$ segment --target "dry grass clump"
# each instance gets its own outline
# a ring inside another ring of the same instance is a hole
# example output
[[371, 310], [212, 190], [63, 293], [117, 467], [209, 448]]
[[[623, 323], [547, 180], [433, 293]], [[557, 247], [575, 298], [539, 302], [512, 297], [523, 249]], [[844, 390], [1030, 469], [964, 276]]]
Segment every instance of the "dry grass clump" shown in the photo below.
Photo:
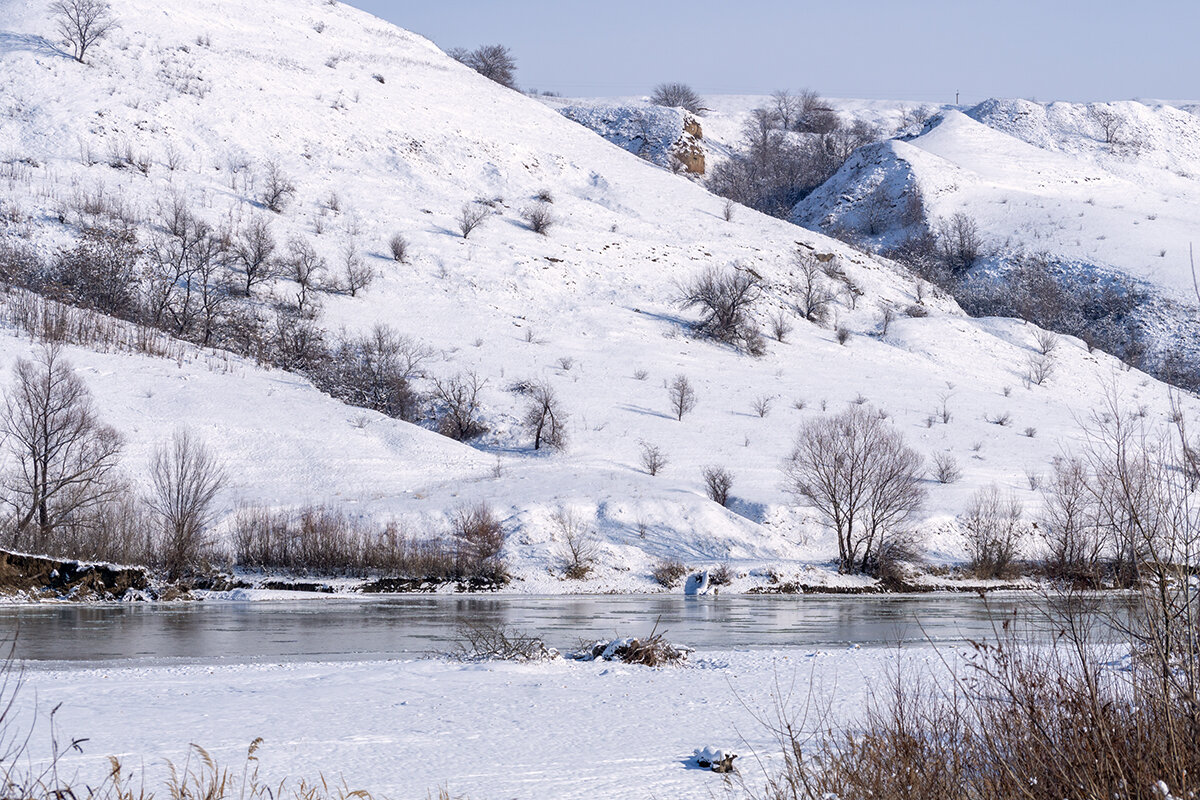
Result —
[[678, 559], [668, 558], [658, 563], [652, 570], [651, 574], [655, 581], [664, 587], [669, 588], [677, 584], [681, 578], [688, 573], [688, 567]]

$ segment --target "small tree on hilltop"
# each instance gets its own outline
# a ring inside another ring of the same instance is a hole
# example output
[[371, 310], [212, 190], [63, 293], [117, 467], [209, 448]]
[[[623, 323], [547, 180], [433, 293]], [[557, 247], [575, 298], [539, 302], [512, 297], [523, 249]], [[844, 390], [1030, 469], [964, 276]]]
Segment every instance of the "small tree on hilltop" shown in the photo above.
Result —
[[699, 94], [686, 84], [677, 82], [663, 83], [656, 86], [650, 98], [651, 103], [661, 106], [675, 108], [682, 108], [696, 115], [704, 115], [703, 100]]
[[112, 17], [110, 4], [104, 0], [56, 0], [50, 4], [49, 8], [60, 34], [72, 50], [72, 54], [77, 62], [83, 63], [87, 52], [91, 46], [106, 37], [117, 24], [116, 20]]

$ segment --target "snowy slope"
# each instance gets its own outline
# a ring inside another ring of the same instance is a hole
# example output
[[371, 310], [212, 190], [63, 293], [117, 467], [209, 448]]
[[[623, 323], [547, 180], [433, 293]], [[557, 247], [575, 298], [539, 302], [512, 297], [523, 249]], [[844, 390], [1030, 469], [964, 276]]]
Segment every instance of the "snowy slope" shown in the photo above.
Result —
[[[862, 398], [875, 405], [925, 454], [950, 450], [964, 466], [966, 479], [949, 487], [931, 483], [925, 528], [938, 533], [979, 485], [997, 480], [1034, 501], [1026, 473], [1044, 471], [1109, 381], [1161, 419], [1167, 411], [1166, 388], [1073, 341], [1059, 349], [1057, 373], [1043, 386], [1022, 387], [1022, 372], [1033, 342], [1031, 328], [1011, 321], [969, 320], [948, 299], [926, 298], [931, 317], [896, 320], [887, 337], [875, 337], [881, 308], [915, 303], [916, 285], [893, 267], [817, 234], [741, 208], [731, 224], [720, 218], [723, 201], [691, 182], [623, 151], [536, 101], [497, 86], [441, 54], [428, 41], [343, 5], [323, 2], [115, 0], [122, 27], [80, 67], [39, 38], [52, 30], [39, 1], [0, 0], [0, 136], [5, 143], [4, 199], [34, 219], [32, 235], [47, 246], [70, 238], [57, 213], [81, 193], [119, 197], [145, 217], [173, 196], [184, 196], [209, 221], [239, 223], [262, 212], [253, 203], [268, 162], [275, 160], [299, 190], [282, 215], [269, 215], [277, 240], [306, 235], [335, 265], [350, 242], [362, 250], [381, 276], [364, 294], [325, 297], [325, 326], [360, 330], [382, 321], [434, 347], [433, 376], [475, 370], [488, 381], [483, 398], [492, 432], [469, 448], [410, 426], [336, 405], [292, 377], [232, 361], [227, 372], [131, 356], [74, 354], [97, 392], [103, 414], [129, 437], [131, 473], [152, 444], [180, 422], [198, 427], [244, 475], [224, 502], [228, 511], [242, 498], [282, 506], [333, 498], [377, 519], [399, 518], [427, 531], [458, 503], [486, 498], [502, 513], [510, 536], [505, 553], [527, 592], [574, 589], [554, 575], [558, 550], [550, 514], [566, 505], [590, 517], [607, 550], [592, 589], [648, 588], [647, 567], [668, 554], [697, 565], [731, 559], [744, 566], [826, 564], [836, 552], [830, 537], [807, 511], [795, 511], [780, 484], [780, 466], [799, 423]], [[784, 307], [796, 250], [834, 254], [864, 296], [837, 308], [837, 322], [856, 334], [844, 347], [829, 330], [792, 319], [794, 333], [757, 360], [687, 335], [692, 315], [678, 310], [676, 284], [707, 265], [736, 263], [762, 274], [770, 289], [760, 317]], [[570, 414], [570, 448], [563, 454], [535, 454], [519, 423], [524, 403], [512, 386], [538, 376], [552, 381]], [[552, 191], [558, 223], [545, 238], [528, 231], [518, 214], [542, 188]], [[700, 405], [680, 423], [668, 415], [665, 383], [682, 372], [695, 383]], [[735, 474], [731, 509], [706, 499], [699, 471], [709, 464], [725, 465]], [[464, 202], [493, 200], [496, 214], [465, 241], [452, 229]], [[639, 439], [662, 446], [671, 463], [654, 479], [638, 466]], [[147, 172], [109, 167], [108, 153], [128, 149], [150, 162]], [[382, 254], [394, 232], [410, 239], [411, 263], [396, 264]], [[954, 412], [951, 424], [926, 427], [943, 393]], [[961, 551], [952, 535], [932, 541], [936, 557], [952, 559]], [[27, 346], [8, 336], [0, 342], [9, 361]], [[765, 418], [751, 411], [760, 396], [773, 401]], [[1011, 427], [988, 424], [986, 418], [1010, 411]]]
[[915, 180], [932, 219], [963, 211], [978, 221], [993, 246], [1048, 253], [1059, 260], [1119, 271], [1154, 286], [1175, 301], [1195, 302], [1187, 246], [1200, 238], [1200, 119], [1171, 107], [1153, 109], [1136, 103], [1112, 104], [1114, 112], [1127, 118], [1121, 136], [1139, 144], [1106, 145], [1085, 105], [1055, 104], [1048, 107], [1022, 101], [989, 101], [965, 114], [949, 110], [925, 133], [910, 140], [877, 145], [846, 164], [836, 176], [797, 207], [794, 219], [806, 226], [842, 225], [861, 230], [862, 203], [880, 183]]

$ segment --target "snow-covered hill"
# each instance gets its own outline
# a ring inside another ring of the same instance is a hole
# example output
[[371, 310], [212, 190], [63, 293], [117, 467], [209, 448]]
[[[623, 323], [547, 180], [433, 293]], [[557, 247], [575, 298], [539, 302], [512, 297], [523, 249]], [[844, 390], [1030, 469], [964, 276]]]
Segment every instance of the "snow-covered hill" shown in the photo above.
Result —
[[[508, 536], [505, 554], [524, 591], [571, 591], [581, 584], [560, 581], [554, 510], [573, 507], [592, 522], [605, 550], [589, 588], [649, 588], [648, 568], [662, 557], [790, 571], [828, 564], [837, 552], [832, 537], [782, 490], [780, 467], [799, 424], [857, 401], [874, 405], [924, 454], [951, 453], [962, 463], [966, 478], [949, 486], [931, 482], [924, 522], [936, 558], [952, 559], [961, 551], [947, 524], [977, 487], [997, 480], [1037, 503], [1029, 476], [1043, 473], [1110, 382], [1159, 420], [1168, 414], [1167, 388], [1072, 340], [1057, 350], [1055, 374], [1043, 385], [1022, 385], [1034, 332], [1017, 321], [967, 319], [949, 299], [924, 296], [925, 317], [900, 315], [880, 337], [882, 309], [917, 306], [917, 284], [897, 268], [818, 234], [742, 208], [726, 223], [721, 198], [596, 136], [535, 100], [495, 85], [445, 56], [426, 40], [344, 5], [322, 1], [114, 0], [121, 28], [79, 65], [55, 50], [41, 1], [0, 0], [0, 123], [2, 200], [46, 249], [71, 239], [72, 208], [99, 195], [147, 222], [178, 196], [215, 225], [238, 226], [257, 216], [268, 219], [279, 242], [303, 235], [336, 267], [349, 247], [360, 251], [380, 277], [363, 293], [325, 295], [323, 326], [362, 331], [380, 321], [433, 347], [432, 377], [474, 371], [487, 380], [483, 398], [490, 433], [470, 446], [327, 399], [300, 379], [235, 359], [215, 370], [201, 356], [174, 361], [131, 355], [71, 353], [97, 395], [102, 415], [129, 437], [129, 471], [136, 475], [148, 449], [182, 423], [203, 432], [232, 468], [225, 511], [242, 501], [280, 507], [327, 501], [378, 520], [401, 519], [412, 531], [433, 531], [456, 504], [485, 499], [501, 512]], [[841, 345], [832, 330], [789, 317], [790, 335], [758, 359], [688, 335], [694, 315], [679, 310], [677, 284], [707, 266], [736, 264], [761, 275], [768, 289], [759, 319], [790, 308], [795, 253], [828, 253], [862, 294], [838, 303], [835, 322], [853, 335]], [[551, 381], [571, 416], [565, 453], [533, 453], [518, 385], [537, 377]], [[271, 163], [298, 189], [281, 214], [266, 213], [256, 201]], [[729, 509], [706, 499], [700, 472], [706, 465], [725, 465], [735, 476]], [[669, 413], [666, 384], [681, 373], [695, 384], [699, 406], [680, 422]], [[558, 223], [545, 236], [529, 231], [520, 214], [545, 189]], [[463, 205], [479, 199], [495, 210], [485, 225], [463, 239], [454, 222]], [[661, 446], [670, 463], [654, 478], [639, 466], [639, 441]], [[1094, 197], [1105, 210], [1129, 179], [1104, 178]], [[392, 262], [385, 243], [398, 232], [411, 243], [409, 263]], [[7, 335], [0, 342], [6, 366], [30, 345]], [[928, 421], [944, 402], [953, 414], [948, 425]], [[1068, 187], [1071, 179], [1051, 171], [1044, 180]], [[965, 116], [949, 124], [989, 131]], [[272, 289], [282, 298], [295, 288], [280, 280]], [[1011, 426], [987, 422], [1007, 413]]]

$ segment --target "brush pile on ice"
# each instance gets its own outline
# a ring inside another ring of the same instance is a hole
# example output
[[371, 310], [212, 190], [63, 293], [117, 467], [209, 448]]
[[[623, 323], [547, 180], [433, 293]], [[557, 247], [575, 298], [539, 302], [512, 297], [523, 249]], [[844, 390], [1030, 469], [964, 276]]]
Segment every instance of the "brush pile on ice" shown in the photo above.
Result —
[[662, 634], [653, 634], [640, 638], [631, 637], [605, 641], [597, 641], [567, 655], [571, 659], [581, 661], [617, 661], [654, 667], [672, 665], [682, 665], [694, 649], [665, 641]]

